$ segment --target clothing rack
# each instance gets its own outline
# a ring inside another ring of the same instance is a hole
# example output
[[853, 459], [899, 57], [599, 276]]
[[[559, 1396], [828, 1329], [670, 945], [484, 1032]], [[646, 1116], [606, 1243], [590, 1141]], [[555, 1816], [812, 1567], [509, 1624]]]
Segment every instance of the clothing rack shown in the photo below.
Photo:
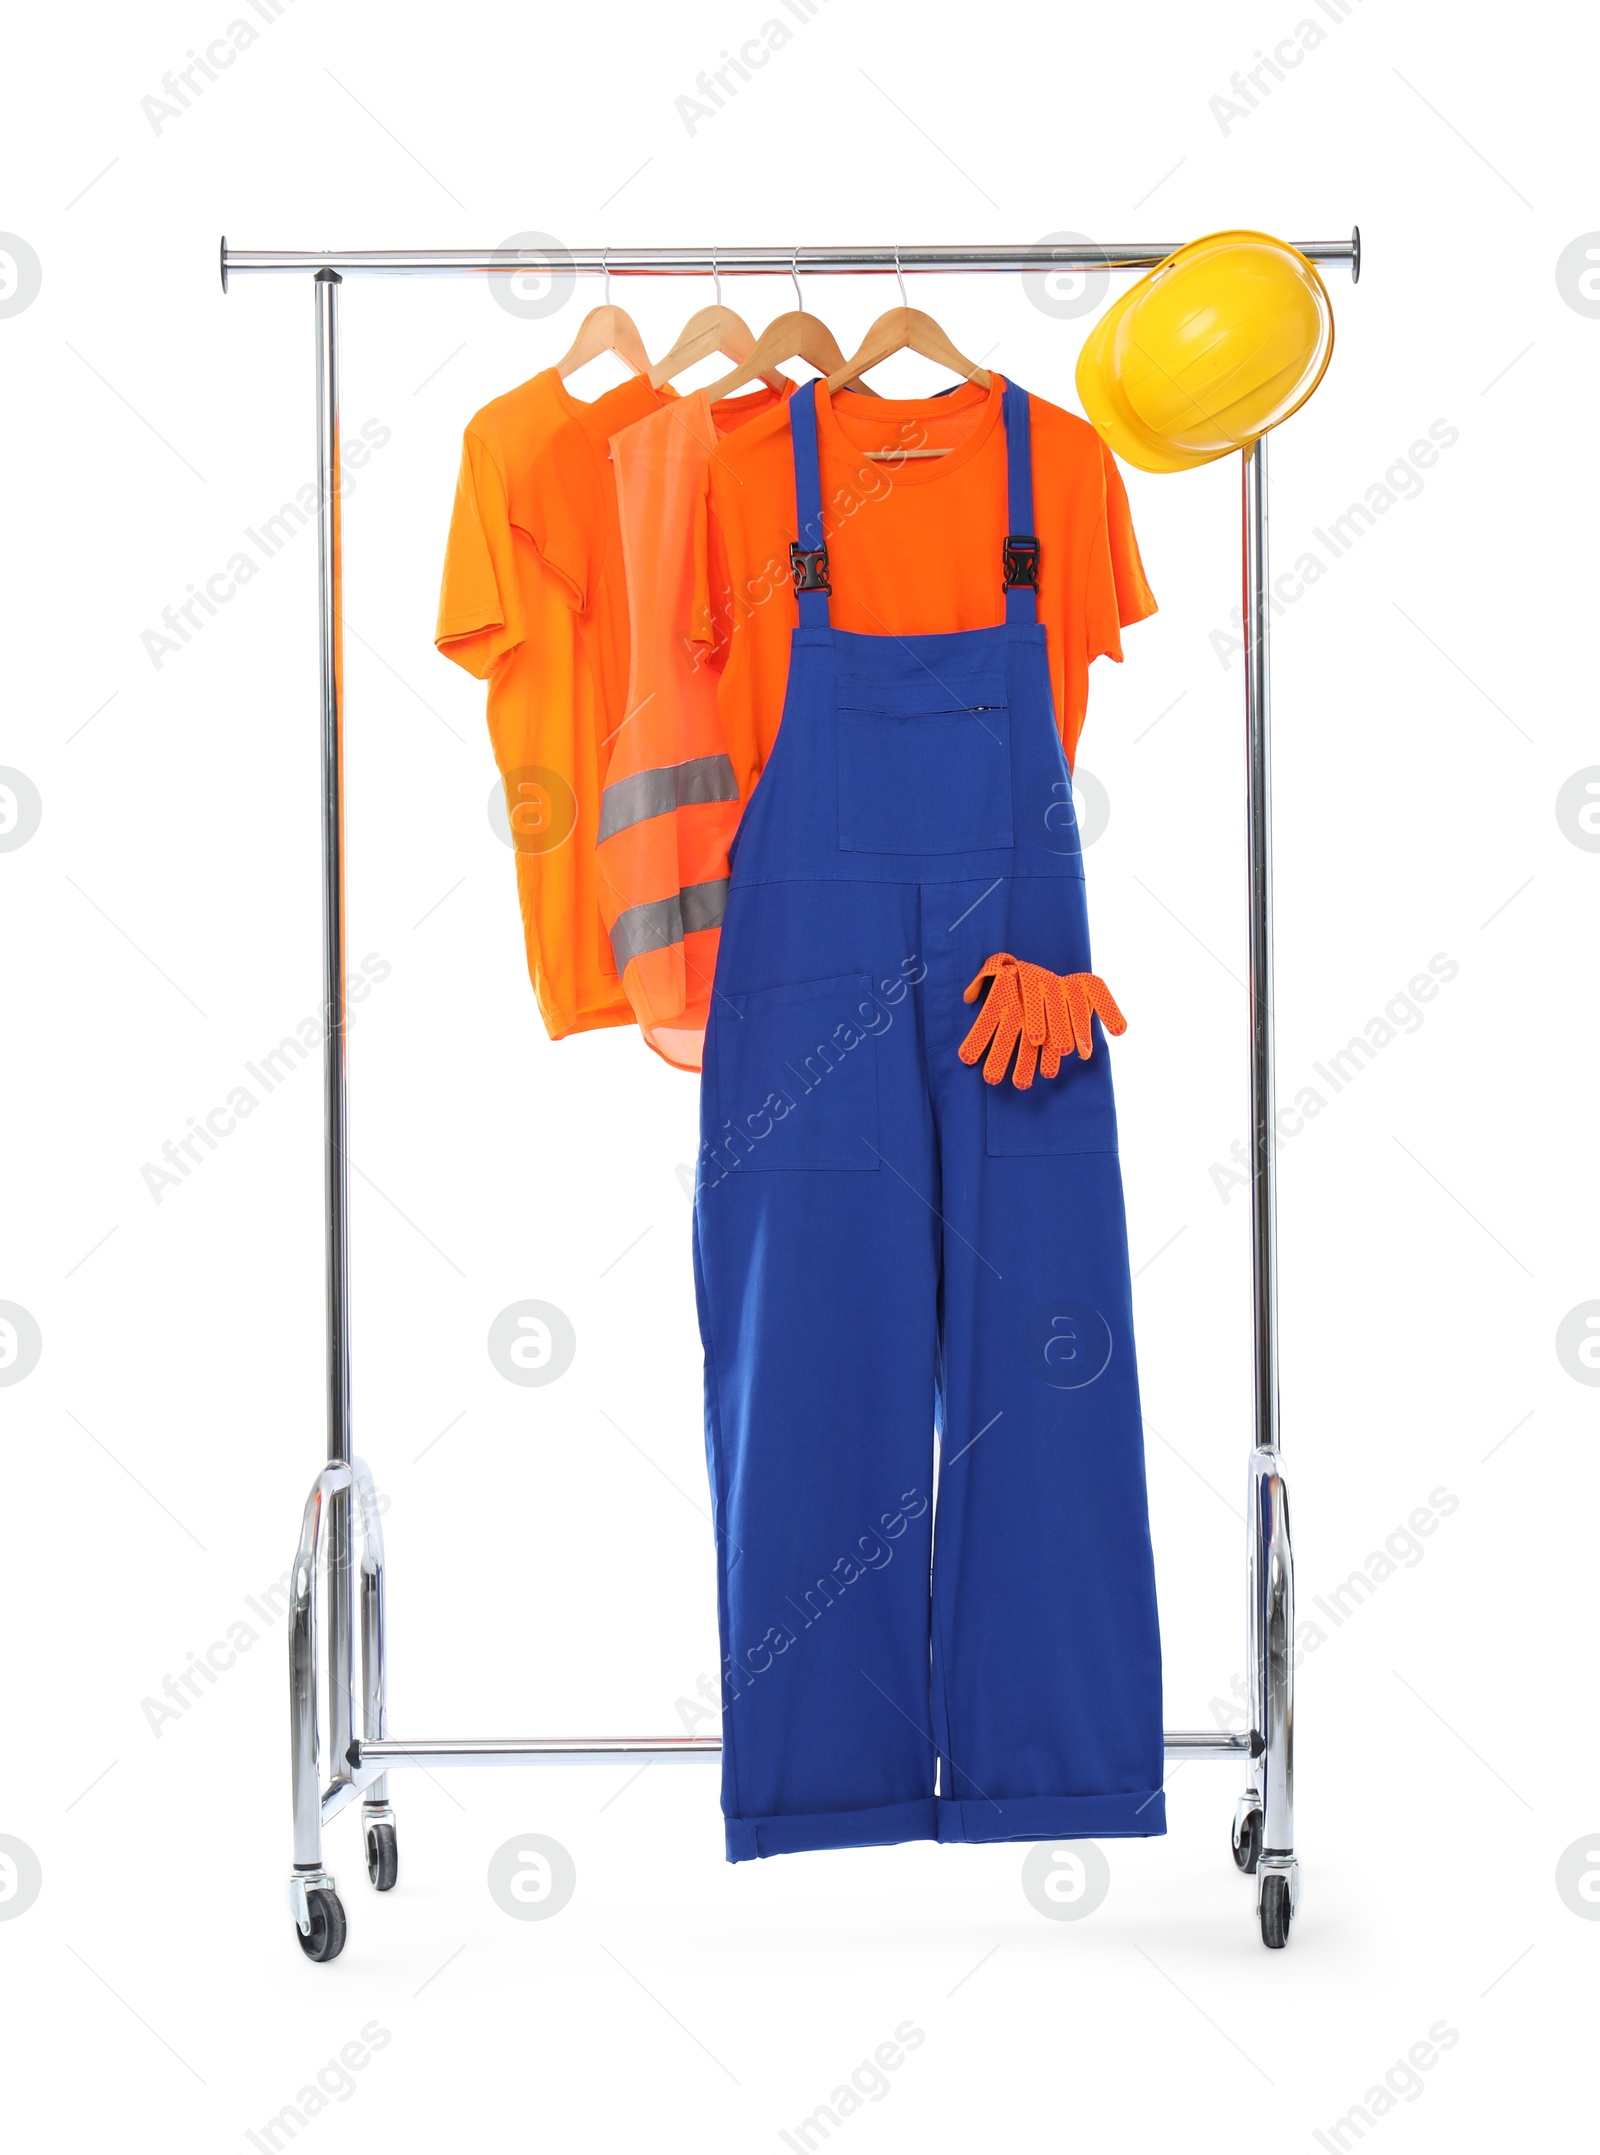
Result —
[[[219, 247], [223, 291], [236, 275], [307, 274], [313, 286], [318, 490], [325, 1137], [327, 1460], [305, 1504], [289, 1613], [293, 1832], [292, 1911], [308, 1959], [333, 1960], [345, 1944], [345, 1912], [322, 1858], [322, 1826], [360, 1797], [369, 1877], [380, 1892], [395, 1885], [399, 1853], [386, 1776], [394, 1767], [539, 1761], [680, 1761], [720, 1757], [721, 1738], [692, 1736], [394, 1739], [388, 1734], [383, 1545], [372, 1475], [351, 1447], [343, 790], [342, 538], [339, 391], [339, 298], [344, 278], [374, 275], [668, 276], [845, 274], [886, 275], [1148, 270], [1179, 243], [962, 247], [608, 248], [309, 252], [229, 248]], [[1271, 861], [1267, 440], [1241, 450], [1250, 1029], [1254, 1422], [1248, 1476], [1246, 1629], [1251, 1693], [1247, 1731], [1166, 1731], [1167, 1758], [1239, 1760], [1247, 1776], [1231, 1833], [1235, 1864], [1255, 1876], [1263, 1941], [1283, 1946], [1299, 1887], [1293, 1836], [1293, 1575], [1287, 1495], [1279, 1463]], [[325, 1556], [327, 1723], [333, 1772], [325, 1788], [320, 1781], [317, 1576]], [[1346, 263], [1360, 279], [1360, 229], [1347, 240], [1295, 243], [1314, 263]], [[354, 1733], [354, 1526], [360, 1533], [361, 1734]]]

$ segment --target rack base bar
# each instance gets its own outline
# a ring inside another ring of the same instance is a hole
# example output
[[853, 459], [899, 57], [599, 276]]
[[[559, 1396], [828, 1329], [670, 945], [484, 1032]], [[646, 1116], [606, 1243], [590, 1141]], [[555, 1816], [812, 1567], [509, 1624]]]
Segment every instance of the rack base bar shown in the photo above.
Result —
[[[556, 1738], [357, 1740], [350, 1745], [350, 1775], [335, 1782], [323, 1798], [324, 1810], [337, 1795], [336, 1809], [342, 1808], [370, 1781], [389, 1768], [451, 1762], [462, 1764], [552, 1760], [598, 1764], [635, 1757], [681, 1761], [722, 1756], [720, 1737], [660, 1736], [568, 1739]], [[1260, 1744], [1246, 1733], [1212, 1732], [1167, 1732], [1163, 1740], [1167, 1759], [1251, 1759]]]
[[638, 1757], [684, 1759], [721, 1757], [721, 1737], [660, 1736], [656, 1737], [440, 1739], [358, 1741], [351, 1744], [351, 1764], [358, 1773], [370, 1761], [396, 1767], [450, 1761], [467, 1764], [500, 1760], [576, 1759], [595, 1763]]
[[[631, 1758], [677, 1762], [719, 1759], [723, 1748], [720, 1737], [558, 1738], [353, 1740], [349, 1748], [349, 1772], [330, 1783], [320, 1798], [322, 1823], [327, 1824], [393, 1768], [445, 1764], [489, 1766], [522, 1763], [603, 1764]], [[1247, 1732], [1167, 1731], [1163, 1749], [1169, 1763], [1203, 1759], [1252, 1761], [1262, 1753], [1262, 1738]]]
[[1164, 1738], [1164, 1749], [1167, 1760], [1255, 1758], [1261, 1749], [1261, 1739], [1255, 1734], [1243, 1732], [1202, 1731], [1198, 1732], [1166, 1731]]

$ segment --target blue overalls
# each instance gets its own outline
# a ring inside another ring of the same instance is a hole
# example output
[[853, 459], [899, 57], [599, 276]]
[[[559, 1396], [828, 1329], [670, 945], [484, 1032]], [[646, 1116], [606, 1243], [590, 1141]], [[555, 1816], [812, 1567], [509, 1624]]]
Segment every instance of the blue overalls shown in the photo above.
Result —
[[1109, 1051], [1096, 1019], [1094, 1054], [1021, 1091], [961, 1062], [957, 1049], [974, 1014], [962, 991], [996, 949], [1065, 974], [1090, 970], [1083, 865], [1037, 608], [1028, 397], [1004, 386], [1009, 497], [1004, 626], [901, 638], [831, 628], [813, 392], [790, 399], [799, 543], [793, 550], [799, 606], [781, 729], [737, 835], [704, 1060], [695, 1247], [718, 1567], [727, 1858], [924, 1839], [971, 1841], [1151, 1835], [1165, 1831], [1159, 1643]]

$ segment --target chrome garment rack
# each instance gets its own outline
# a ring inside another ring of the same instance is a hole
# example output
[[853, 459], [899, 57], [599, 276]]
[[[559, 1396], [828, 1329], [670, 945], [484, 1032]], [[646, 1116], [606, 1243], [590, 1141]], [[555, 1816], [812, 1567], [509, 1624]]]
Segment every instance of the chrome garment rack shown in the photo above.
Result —
[[[718, 1758], [721, 1738], [685, 1736], [396, 1740], [388, 1732], [382, 1536], [371, 1473], [351, 1449], [343, 839], [342, 525], [339, 399], [339, 297], [345, 278], [374, 275], [661, 276], [1145, 271], [1179, 244], [860, 248], [607, 248], [317, 252], [231, 249], [224, 237], [219, 254], [223, 291], [235, 275], [306, 274], [313, 287], [318, 490], [325, 1123], [327, 1454], [304, 1511], [289, 1618], [293, 1842], [291, 1904], [302, 1949], [314, 1962], [335, 1959], [346, 1941], [346, 1915], [322, 1856], [322, 1826], [360, 1797], [369, 1879], [380, 1892], [396, 1884], [399, 1851], [386, 1777], [392, 1768], [441, 1764]], [[1268, 1947], [1286, 1945], [1299, 1884], [1293, 1837], [1293, 1578], [1287, 1495], [1279, 1464], [1271, 874], [1267, 441], [1241, 451], [1250, 1004], [1254, 1425], [1248, 1472], [1246, 1631], [1251, 1692], [1246, 1732], [1167, 1731], [1167, 1758], [1239, 1760], [1247, 1778], [1231, 1829], [1234, 1863], [1255, 1876], [1261, 1934]], [[320, 1780], [317, 1592], [319, 1565], [326, 1579], [326, 1721], [333, 1776]], [[1360, 230], [1346, 240], [1296, 243], [1313, 262], [1361, 267]], [[357, 1621], [353, 1525], [360, 1539], [361, 1734], [355, 1734], [354, 1639]]]

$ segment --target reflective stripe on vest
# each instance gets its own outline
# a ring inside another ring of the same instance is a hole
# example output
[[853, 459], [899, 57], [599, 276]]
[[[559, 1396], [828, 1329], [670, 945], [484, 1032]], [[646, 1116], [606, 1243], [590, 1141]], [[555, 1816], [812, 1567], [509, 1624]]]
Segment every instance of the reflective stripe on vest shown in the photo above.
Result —
[[674, 765], [638, 771], [605, 787], [602, 796], [598, 839], [601, 843], [634, 825], [691, 805], [738, 801], [739, 793], [731, 762], [725, 753], [696, 757]]
[[725, 878], [686, 887], [673, 896], [629, 907], [618, 918], [610, 932], [610, 941], [619, 976], [639, 956], [680, 943], [685, 935], [721, 926], [729, 880]]

